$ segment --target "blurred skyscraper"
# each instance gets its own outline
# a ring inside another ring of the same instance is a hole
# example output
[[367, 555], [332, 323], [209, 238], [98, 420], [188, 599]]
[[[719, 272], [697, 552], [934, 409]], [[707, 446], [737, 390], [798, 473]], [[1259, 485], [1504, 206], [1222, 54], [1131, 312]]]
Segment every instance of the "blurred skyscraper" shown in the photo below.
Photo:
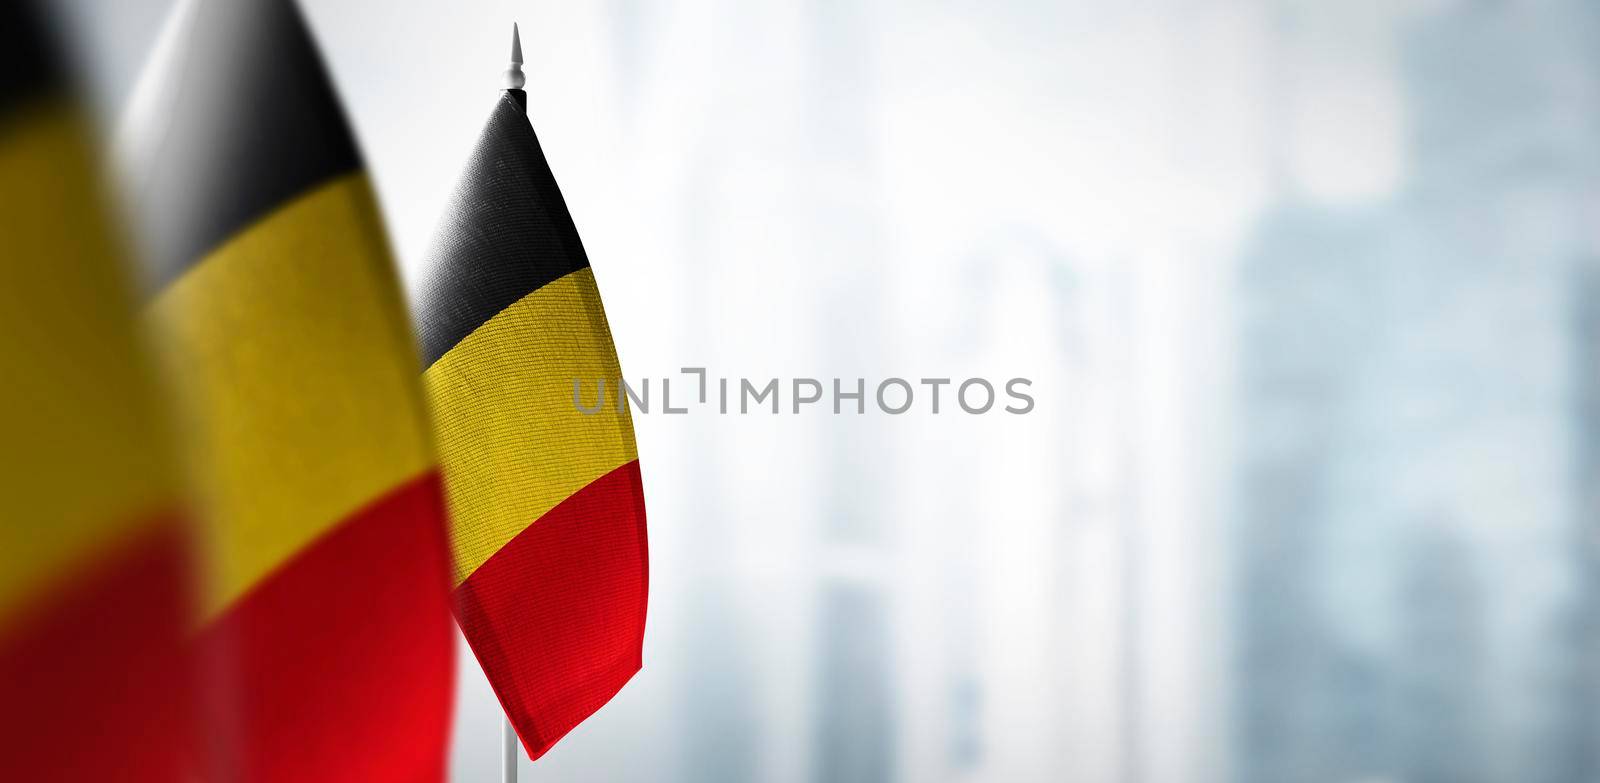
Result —
[[1551, 2], [1458, 2], [1425, 11], [1399, 36], [1410, 164], [1397, 195], [1374, 203], [1335, 208], [1309, 203], [1290, 186], [1260, 223], [1239, 268], [1235, 607], [1235, 766], [1240, 780], [1280, 783], [1358, 779], [1592, 781], [1593, 710], [1593, 673], [1595, 585], [1591, 553], [1573, 542], [1593, 536], [1592, 483], [1594, 326], [1575, 315], [1591, 309], [1597, 146], [1597, 61], [1600, 39], [1587, 3]]
[[1551, 640], [1569, 656], [1554, 684], [1563, 702], [1557, 716], [1567, 724], [1565, 749], [1556, 760], [1573, 779], [1600, 779], [1600, 265], [1591, 258], [1573, 287], [1575, 336], [1572, 358], [1575, 367], [1576, 465], [1577, 494], [1573, 511], [1574, 523], [1568, 538], [1574, 575], [1573, 588], [1575, 593], [1560, 625]]
[[1245, 428], [1239, 438], [1237, 557], [1236, 733], [1239, 743], [1238, 780], [1251, 783], [1364, 779], [1384, 771], [1386, 754], [1378, 739], [1382, 737], [1378, 655], [1342, 634], [1321, 584], [1341, 578], [1371, 583], [1370, 563], [1329, 561], [1340, 503], [1338, 479], [1348, 446], [1340, 442], [1360, 413], [1353, 384], [1369, 334], [1363, 338], [1361, 271], [1376, 264], [1371, 219], [1361, 215], [1333, 215], [1290, 203], [1267, 217], [1241, 267], [1239, 420]]
[[[890, 647], [895, 622], [888, 579], [897, 538], [887, 506], [897, 479], [897, 461], [885, 458], [883, 430], [876, 419], [865, 419], [829, 438], [820, 452], [822, 483], [817, 613], [813, 630], [818, 644], [814, 687], [812, 779], [820, 783], [871, 783], [894, 780], [898, 732]], [[873, 9], [844, 0], [810, 0], [801, 6], [800, 23], [806, 28], [801, 113], [813, 176], [803, 186], [801, 220], [809, 224], [810, 252], [834, 259], [868, 259], [882, 257], [878, 210], [879, 166], [874, 129], [878, 79]], [[845, 390], [864, 393], [858, 404], [873, 410], [877, 368], [884, 367], [883, 274], [880, 265], [848, 263], [821, 284], [821, 317], [816, 324], [828, 371]], [[836, 401], [831, 387], [823, 395], [846, 416], [857, 416], [858, 401]], [[866, 385], [854, 389], [852, 380], [862, 377]]]

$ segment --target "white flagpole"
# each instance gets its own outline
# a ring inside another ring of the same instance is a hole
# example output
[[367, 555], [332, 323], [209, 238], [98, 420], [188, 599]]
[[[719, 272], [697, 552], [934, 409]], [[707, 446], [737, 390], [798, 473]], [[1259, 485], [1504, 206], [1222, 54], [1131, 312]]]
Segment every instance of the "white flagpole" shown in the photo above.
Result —
[[[502, 731], [502, 783], [518, 783], [518, 758], [520, 754], [520, 742], [508, 716], [503, 716]], [[503, 75], [505, 90], [519, 90], [525, 86], [525, 77], [522, 71], [524, 60], [521, 46], [519, 29], [514, 22], [512, 52], [508, 68]]]
[[519, 740], [508, 717], [503, 717], [503, 726], [501, 742], [502, 756], [502, 772], [501, 779], [502, 783], [517, 783], [518, 773]]

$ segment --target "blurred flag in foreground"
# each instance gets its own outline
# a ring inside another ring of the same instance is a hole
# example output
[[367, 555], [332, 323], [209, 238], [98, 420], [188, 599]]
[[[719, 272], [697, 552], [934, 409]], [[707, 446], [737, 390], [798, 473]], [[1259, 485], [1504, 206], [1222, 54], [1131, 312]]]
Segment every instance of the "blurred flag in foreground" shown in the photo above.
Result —
[[60, 59], [30, 2], [0, 3], [0, 333], [6, 338], [6, 370], [0, 386], [0, 432], [5, 434], [0, 479], [5, 500], [0, 525], [0, 781], [166, 781], [180, 779], [192, 701], [184, 652], [191, 622], [186, 528], [179, 512], [176, 471], [141, 348], [124, 250], [111, 224], [92, 133], [68, 89]]
[[438, 781], [444, 773], [453, 676], [443, 504], [417, 376], [416, 349], [371, 186], [309, 32], [291, 0], [205, 0], [180, 4], [133, 110], [128, 163], [148, 243], [153, 294], [150, 314], [157, 344], [176, 390], [204, 521], [201, 649], [213, 778], [252, 781]]
[[627, 411], [608, 406], [592, 416], [577, 412], [573, 402], [573, 379], [620, 379], [620, 368], [589, 261], [525, 111], [518, 44], [513, 67], [440, 228], [416, 311], [424, 348], [425, 382], [440, 451], [451, 515], [456, 617], [529, 754], [535, 759], [612, 697], [640, 667], [648, 582], [645, 513], [632, 423]]

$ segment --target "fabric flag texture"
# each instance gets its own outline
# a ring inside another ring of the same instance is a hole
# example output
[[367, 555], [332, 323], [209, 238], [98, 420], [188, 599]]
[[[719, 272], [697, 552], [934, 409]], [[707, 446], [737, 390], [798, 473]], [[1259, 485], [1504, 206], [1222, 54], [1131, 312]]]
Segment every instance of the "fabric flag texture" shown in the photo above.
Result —
[[205, 0], [183, 4], [165, 32], [160, 56], [136, 100], [128, 161], [149, 249], [151, 326], [176, 392], [204, 528], [200, 643], [211, 745], [209, 778], [247, 781], [427, 781], [443, 777], [454, 680], [443, 500], [419, 383], [416, 348], [371, 186], [309, 32], [290, 0]]
[[415, 309], [424, 350], [425, 386], [439, 448], [451, 518], [456, 617], [529, 755], [536, 759], [617, 693], [640, 667], [647, 601], [648, 563], [643, 495], [633, 428], [628, 410], [610, 406], [591, 416], [577, 412], [573, 402], [574, 379], [605, 379], [613, 389], [621, 373], [596, 283], [576, 229], [528, 118], [523, 90], [505, 90], [487, 123], [439, 230]]
[[6, 506], [0, 521], [0, 781], [179, 780], [186, 757], [193, 701], [185, 655], [191, 608], [187, 530], [179, 510], [178, 473], [137, 333], [136, 300], [119, 235], [113, 230], [91, 128], [71, 95], [59, 57], [31, 2], [0, 3], [0, 330], [7, 344], [5, 379], [0, 385], [0, 432], [5, 433], [0, 473]]

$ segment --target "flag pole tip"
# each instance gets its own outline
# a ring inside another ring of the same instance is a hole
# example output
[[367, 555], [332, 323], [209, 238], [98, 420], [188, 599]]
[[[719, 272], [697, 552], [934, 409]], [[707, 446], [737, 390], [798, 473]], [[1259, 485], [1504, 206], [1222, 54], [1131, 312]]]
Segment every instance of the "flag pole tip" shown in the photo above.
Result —
[[503, 74], [504, 88], [508, 90], [522, 90], [527, 80], [521, 68], [524, 62], [518, 25], [514, 22], [513, 29], [512, 51], [509, 68]]

